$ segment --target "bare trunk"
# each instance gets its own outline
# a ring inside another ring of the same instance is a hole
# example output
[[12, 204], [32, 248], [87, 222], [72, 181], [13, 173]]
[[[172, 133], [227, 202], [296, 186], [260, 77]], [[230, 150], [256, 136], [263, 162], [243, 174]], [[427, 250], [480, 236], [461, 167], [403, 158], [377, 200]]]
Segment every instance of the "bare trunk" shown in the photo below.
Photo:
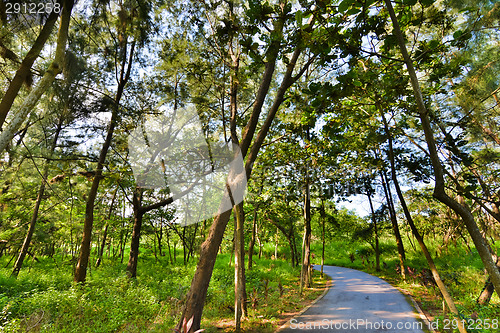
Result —
[[200, 251], [200, 257], [197, 266], [186, 301], [181, 320], [179, 324], [182, 324], [182, 318], [194, 319], [192, 329], [195, 330], [199, 329], [201, 321], [201, 317], [207, 293], [208, 287], [212, 274], [218, 250], [223, 237], [224, 232], [231, 214], [231, 210], [216, 216], [209, 230], [206, 240], [202, 243]]
[[118, 186], [114, 191], [113, 195], [108, 213], [104, 230], [100, 247], [99, 252], [98, 258], [95, 265], [97, 269], [98, 268], [102, 262], [103, 254], [106, 242], [108, 231], [109, 224], [109, 220], [111, 219], [112, 214], [115, 200], [118, 189]]
[[380, 257], [379, 242], [378, 227], [375, 215], [375, 213], [370, 193], [366, 193], [369, 201], [370, 209], [372, 217], [372, 223], [374, 224], [375, 240], [375, 249], [376, 271], [380, 271]]
[[[73, 0], [65, 0], [59, 29], [55, 56], [53, 61], [35, 88], [32, 89], [12, 118], [9, 123], [1, 133], [0, 131], [0, 153], [5, 150], [16, 133], [29, 114], [35, 107], [41, 97], [50, 86], [58, 74], [61, 73], [63, 67], [71, 13], [73, 6]], [[10, 109], [10, 105], [9, 108], [5, 110], [2, 116], [6, 116]], [[12, 105], [12, 101], [8, 103]]]
[[486, 281], [482, 291], [477, 300], [477, 303], [481, 305], [488, 305], [493, 295], [494, 291], [494, 287], [489, 277], [488, 277], [487, 281]]
[[[47, 180], [49, 164], [47, 160], [46, 163], [38, 193], [37, 198], [28, 230], [25, 238], [19, 253], [18, 259], [16, 261], [11, 276], [17, 277], [19, 272], [22, 267], [24, 259], [28, 251], [35, 228], [38, 217], [39, 210], [44, 193]], [[52, 154], [55, 150], [60, 132], [61, 131], [64, 119], [61, 114], [56, 130], [54, 134], [54, 138], [50, 148], [50, 154]]]
[[[110, 122], [106, 137], [100, 152], [99, 158], [96, 169], [91, 188], [89, 192], [86, 204], [84, 227], [80, 251], [79, 259], [75, 270], [74, 281], [82, 283], [86, 280], [87, 269], [91, 248], [91, 241], [94, 218], [94, 208], [100, 181], [102, 177], [102, 173], [107, 154], [111, 143], [114, 131], [119, 115], [119, 105], [125, 86], [129, 80], [134, 52], [135, 42], [132, 41], [130, 53], [128, 60], [128, 65], [126, 64], [127, 52], [123, 52], [120, 80], [119, 81]], [[125, 51], [127, 47], [125, 43]]]
[[303, 288], [310, 288], [311, 284], [311, 273], [310, 268], [311, 264], [310, 260], [311, 254], [310, 250], [311, 240], [311, 215], [310, 188], [308, 170], [306, 172], [306, 179], [304, 193], [304, 233], [302, 249], [302, 259], [301, 276], [300, 293], [302, 293]]
[[[389, 143], [389, 156], [392, 178], [402, 208], [411, 230], [417, 241], [426, 259], [434, 280], [451, 312], [460, 318], [459, 313], [451, 296], [446, 286], [442, 280], [431, 255], [421, 235], [417, 229], [400, 188], [398, 179], [397, 179], [395, 163], [392, 138], [388, 125], [382, 110], [380, 110], [381, 116], [383, 120], [386, 133]], [[461, 321], [458, 325], [459, 331], [465, 333], [467, 332]]]
[[[167, 205], [173, 202], [173, 199], [171, 197], [157, 202], [148, 206], [142, 206], [143, 189], [136, 187], [134, 191], [133, 200], [134, 222], [131, 240], [129, 259], [127, 265], [126, 271], [129, 278], [135, 278], [137, 274], [137, 269], [139, 253], [140, 242], [141, 232], [144, 214], [150, 211]], [[182, 230], [185, 231], [185, 228]]]
[[248, 251], [248, 270], [252, 270], [253, 260], [253, 255], [256, 238], [257, 226], [258, 208], [257, 204], [254, 208], [254, 212], [252, 224], [252, 233]]
[[160, 256], [164, 256], [164, 254], [162, 248], [163, 230], [163, 221], [161, 221], [160, 228], [158, 232], [155, 232], [156, 237], [158, 242], [158, 251]]
[[2, 127], [15, 99], [16, 98], [23, 83], [29, 77], [31, 68], [33, 64], [38, 57], [50, 35], [59, 15], [56, 11], [52, 11], [46, 21], [43, 27], [33, 45], [22, 61], [19, 68], [16, 73], [2, 99], [0, 105], [0, 128]]
[[483, 238], [471, 212], [467, 207], [461, 205], [446, 194], [445, 189], [444, 177], [442, 165], [438, 155], [435, 143], [433, 131], [429, 119], [428, 112], [425, 106], [419, 84], [413, 64], [408, 54], [403, 35], [401, 31], [393, 8], [390, 0], [384, 0], [392, 20], [395, 34], [404, 60], [409, 73], [411, 82], [414, 92], [424, 133], [433, 167], [435, 179], [434, 197], [455, 211], [463, 220], [481, 258], [486, 269], [490, 275], [491, 280], [497, 292], [500, 290], [500, 274], [489, 250], [485, 239]]
[[321, 199], [321, 214], [322, 234], [322, 246], [321, 265], [321, 276], [323, 279], [323, 270], [325, 255], [325, 214], [324, 201], [325, 200]]
[[241, 319], [247, 316], [246, 301], [246, 287], [245, 278], [244, 255], [244, 219], [243, 202], [242, 202], [234, 207], [236, 219], [235, 220], [235, 292], [235, 321], [236, 331], [241, 330]]
[[142, 189], [136, 187], [134, 192], [133, 199], [134, 224], [131, 239], [130, 252], [129, 259], [126, 270], [127, 276], [131, 278], [135, 278], [137, 273], [137, 263], [139, 252], [140, 239], [140, 235], [144, 213], [141, 210], [142, 196], [143, 192]]
[[397, 246], [401, 274], [404, 280], [406, 278], [405, 261], [405, 252], [400, 232], [398, 224], [393, 205], [392, 204], [392, 199], [389, 190], [389, 185], [386, 181], [385, 172], [380, 171], [380, 174], [385, 195], [389, 211], [391, 223], [395, 237]]
[[275, 239], [274, 253], [273, 260], [277, 260], [278, 256], [278, 251], [279, 241], [278, 230], [276, 230]]

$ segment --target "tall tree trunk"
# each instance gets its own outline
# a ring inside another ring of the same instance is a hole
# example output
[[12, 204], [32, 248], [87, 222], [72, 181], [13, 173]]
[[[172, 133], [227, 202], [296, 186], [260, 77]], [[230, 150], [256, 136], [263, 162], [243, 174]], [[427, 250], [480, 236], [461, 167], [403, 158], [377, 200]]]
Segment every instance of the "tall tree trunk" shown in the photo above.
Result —
[[[119, 104], [126, 85], [130, 77], [131, 70], [135, 47], [135, 41], [132, 42], [127, 65], [127, 41], [124, 46], [120, 76], [116, 93], [110, 122], [106, 137], [100, 152], [99, 158], [96, 169], [91, 188], [89, 192], [86, 204], [84, 226], [79, 258], [75, 271], [74, 281], [82, 283], [86, 280], [87, 269], [91, 248], [91, 240], [94, 218], [94, 208], [100, 181], [102, 177], [102, 173], [107, 154], [110, 146], [119, 115]], [[124, 37], [126, 41], [128, 37]]]
[[277, 228], [275, 236], [274, 253], [273, 260], [277, 260], [278, 256], [279, 237], [278, 233], [278, 229]]
[[310, 260], [311, 254], [310, 250], [311, 240], [311, 209], [309, 176], [308, 171], [310, 170], [306, 170], [306, 177], [304, 193], [304, 232], [302, 248], [302, 261], [301, 274], [300, 293], [302, 293], [303, 288], [310, 288], [311, 284], [311, 273], [310, 268], [311, 264]]
[[208, 288], [211, 278], [218, 250], [231, 214], [231, 209], [223, 213], [216, 216], [209, 230], [206, 240], [202, 243], [200, 251], [200, 256], [187, 298], [180, 324], [183, 318], [193, 319], [193, 323], [192, 330], [194, 331], [200, 328], [201, 317]]
[[405, 252], [398, 224], [397, 219], [392, 201], [391, 195], [389, 191], [389, 184], [385, 181], [388, 179], [384, 176], [385, 172], [380, 171], [380, 174], [385, 195], [389, 211], [392, 226], [396, 241], [398, 251], [398, 255], [400, 264], [401, 275], [404, 279], [406, 278], [405, 263]]
[[0, 105], [0, 128], [2, 127], [15, 99], [16, 98], [23, 83], [29, 77], [31, 68], [33, 64], [38, 57], [50, 35], [57, 20], [59, 13], [52, 11], [46, 21], [36, 40], [29, 51], [24, 58], [19, 67], [7, 90], [3, 96]]
[[[380, 110], [381, 116], [383, 120], [386, 134], [389, 142], [389, 160], [390, 162], [392, 179], [402, 208], [411, 230], [421, 249], [426, 259], [434, 280], [451, 312], [459, 318], [461, 318], [453, 300], [446, 286], [442, 280], [432, 257], [423, 239], [414, 222], [410, 212], [407, 206], [397, 178], [393, 146], [392, 134], [391, 134], [385, 117], [381, 109]], [[467, 332], [461, 321], [459, 321], [458, 326], [460, 332], [465, 333]]]
[[429, 119], [428, 112], [424, 103], [417, 76], [411, 60], [408, 54], [405, 43], [404, 36], [400, 29], [398, 21], [390, 0], [384, 0], [392, 21], [394, 29], [393, 33], [396, 37], [405, 63], [409, 74], [419, 112], [419, 114], [427, 143], [430, 157], [433, 167], [435, 179], [435, 183], [433, 196], [461, 216], [481, 258], [486, 269], [490, 275], [491, 280], [498, 294], [500, 290], [500, 274], [489, 250], [486, 242], [481, 233], [469, 208], [460, 204], [445, 193], [444, 171], [438, 155], [433, 132]]
[[98, 258], [95, 265], [97, 269], [98, 268], [102, 262], [103, 254], [108, 232], [109, 225], [109, 221], [111, 218], [114, 206], [114, 204], [116, 196], [118, 190], [118, 186], [114, 192], [112, 198], [108, 213], [102, 238], [101, 245], [99, 251]]
[[[235, 287], [234, 291], [235, 295], [235, 326], [236, 332], [240, 332], [241, 326], [241, 318], [246, 316], [246, 285], [244, 260], [245, 256], [244, 251], [244, 221], [245, 217], [243, 207], [243, 202], [235, 204], [231, 192], [229, 193], [235, 214], [234, 254], [235, 260], [234, 274], [235, 276]], [[239, 85], [238, 75], [239, 71], [239, 66], [241, 51], [237, 45], [235, 48], [233, 39], [230, 38], [229, 53], [231, 60], [230, 85], [230, 128], [231, 140], [233, 144], [240, 146], [240, 142], [237, 133], [237, 126], [238, 104], [237, 96]], [[233, 9], [232, 2], [230, 2], [231, 21], [235, 19]]]
[[163, 221], [162, 219], [159, 230], [158, 232], [155, 232], [157, 238], [158, 244], [158, 251], [160, 256], [164, 256], [164, 254], [162, 250], [162, 246], [163, 232]]
[[[245, 169], [247, 180], [251, 174], [253, 165], [279, 108], [284, 100], [285, 93], [288, 89], [300, 76], [311, 63], [307, 63], [301, 70], [300, 74], [293, 76], [294, 69], [302, 49], [300, 46], [296, 48], [287, 66], [286, 71], [265, 120], [252, 145], [251, 144], [259, 121], [259, 117], [272, 80], [277, 57], [281, 45], [279, 39], [273, 39], [269, 48], [269, 52], [262, 80], [258, 90], [256, 98], [250, 118], [245, 128], [241, 143], [241, 155], [246, 158]], [[217, 253], [221, 243], [224, 232], [232, 211], [227, 211], [215, 217], [206, 240], [201, 244], [200, 258], [194, 275], [181, 318], [176, 327], [180, 328], [184, 319], [193, 319], [193, 324], [191, 328], [193, 332], [199, 329], [205, 300]], [[276, 36], [281, 36], [285, 19], [281, 17], [274, 22]], [[230, 174], [228, 179], [232, 179]]]
[[[37, 198], [28, 230], [13, 269], [11, 276], [16, 277], [18, 276], [18, 274], [22, 267], [24, 259], [28, 251], [35, 228], [36, 222], [38, 218], [39, 210], [44, 193], [47, 180], [49, 166], [49, 162], [46, 160], [41, 182], [38, 193]], [[55, 133], [54, 134], [54, 138], [50, 148], [50, 154], [53, 154], [57, 145], [57, 141], [65, 118], [61, 115], [58, 122]]]
[[137, 263], [139, 251], [140, 241], [140, 235], [143, 219], [144, 214], [141, 209], [142, 198], [143, 194], [143, 190], [137, 187], [136, 186], [133, 196], [133, 209], [134, 221], [131, 239], [130, 252], [129, 259], [126, 270], [128, 277], [132, 278], [136, 278], [137, 268]]
[[[62, 15], [58, 34], [56, 50], [54, 59], [49, 67], [35, 88], [33, 88], [14, 115], [9, 123], [1, 133], [0, 131], [0, 153], [5, 150], [16, 133], [29, 114], [35, 107], [41, 97], [50, 86], [58, 74], [61, 73], [64, 64], [65, 56], [65, 52], [68, 35], [69, 26], [71, 14], [74, 2], [73, 0], [64, 0]], [[10, 110], [10, 107], [4, 114]]]
[[380, 255], [379, 242], [378, 227], [375, 215], [374, 207], [372, 202], [371, 193], [367, 193], [367, 195], [369, 202], [372, 219], [372, 223], [374, 224], [375, 238], [375, 251], [376, 271], [380, 271]]
[[321, 235], [322, 241], [322, 246], [321, 265], [321, 276], [323, 279], [323, 270], [325, 255], [325, 224], [326, 220], [325, 213], [324, 200], [322, 197], [321, 202], [321, 215], [322, 233], [322, 237]]
[[235, 325], [237, 333], [241, 328], [241, 318], [247, 317], [246, 300], [246, 288], [245, 277], [244, 254], [244, 219], [243, 202], [234, 206], [235, 214], [235, 265]]
[[253, 256], [254, 248], [256, 240], [257, 227], [258, 209], [258, 205], [254, 205], [254, 211], [252, 225], [252, 232], [248, 250], [248, 270], [252, 270], [253, 260]]

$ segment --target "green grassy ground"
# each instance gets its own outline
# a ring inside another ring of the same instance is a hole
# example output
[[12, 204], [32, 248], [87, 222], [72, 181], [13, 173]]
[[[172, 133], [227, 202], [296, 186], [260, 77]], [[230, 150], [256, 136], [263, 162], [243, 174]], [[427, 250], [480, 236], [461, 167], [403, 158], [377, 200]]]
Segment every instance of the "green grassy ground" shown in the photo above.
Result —
[[[141, 254], [137, 280], [129, 280], [124, 273], [126, 265], [106, 260], [99, 269], [91, 268], [86, 285], [74, 285], [72, 281], [72, 264], [68, 261], [62, 262], [58, 259], [40, 258], [39, 262], [28, 263], [17, 279], [10, 278], [11, 267], [5, 268], [9, 258], [0, 257], [0, 332], [17, 332], [22, 331], [41, 332], [168, 332], [174, 327], [179, 317], [182, 301], [188, 290], [196, 264], [192, 261], [186, 266], [181, 264], [174, 266], [161, 257], [157, 263], [154, 257]], [[273, 332], [287, 317], [298, 311], [322, 292], [322, 280], [316, 278], [315, 288], [309, 290], [301, 297], [298, 293], [298, 282], [299, 270], [283, 260], [257, 259], [254, 268], [247, 272], [247, 285], [249, 317], [243, 322], [244, 332]], [[234, 267], [230, 262], [230, 255], [219, 255], [208, 292], [202, 325], [209, 332], [233, 331], [234, 281]]]

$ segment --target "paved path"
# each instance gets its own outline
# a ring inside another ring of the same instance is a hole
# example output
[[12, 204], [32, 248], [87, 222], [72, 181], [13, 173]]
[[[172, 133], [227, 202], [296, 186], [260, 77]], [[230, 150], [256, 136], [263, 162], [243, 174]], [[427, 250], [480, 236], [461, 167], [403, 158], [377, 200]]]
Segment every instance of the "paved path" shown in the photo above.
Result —
[[[386, 282], [376, 277], [360, 271], [347, 268], [332, 266], [324, 266], [324, 273], [330, 276], [333, 280], [333, 285], [324, 297], [300, 316], [291, 320], [286, 328], [279, 333], [308, 332], [381, 332], [410, 333], [421, 333], [425, 324], [416, 319], [418, 314], [403, 294]], [[314, 267], [319, 270], [319, 265]]]

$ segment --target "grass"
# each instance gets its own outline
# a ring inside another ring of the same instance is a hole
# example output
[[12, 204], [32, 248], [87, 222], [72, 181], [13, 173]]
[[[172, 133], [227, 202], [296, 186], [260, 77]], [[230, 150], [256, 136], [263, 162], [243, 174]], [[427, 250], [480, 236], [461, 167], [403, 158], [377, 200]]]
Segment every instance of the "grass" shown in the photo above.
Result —
[[[22, 269], [17, 280], [10, 277], [11, 267], [5, 268], [8, 258], [0, 257], [0, 331], [5, 332], [29, 331], [34, 332], [126, 332], [166, 332], [171, 330], [179, 320], [182, 303], [187, 292], [195, 269], [195, 262], [191, 261], [188, 265], [170, 265], [166, 258], [160, 257], [157, 262], [153, 256], [141, 254], [137, 279], [129, 280], [125, 274], [125, 265], [107, 258], [99, 269], [91, 268], [85, 285], [77, 285], [72, 282], [72, 263], [68, 261], [62, 262], [58, 259], [42, 258]], [[272, 332], [288, 318], [321, 294], [325, 286], [325, 280], [316, 278], [314, 288], [308, 289], [300, 297], [298, 281], [299, 270], [283, 260], [257, 259], [254, 268], [247, 272], [248, 316], [243, 322], [243, 332]], [[219, 255], [214, 270], [207, 296], [202, 326], [208, 332], [232, 332], [234, 325], [233, 319], [234, 293], [234, 266], [229, 255]]]
[[[12, 263], [6, 268], [9, 257], [0, 257], [0, 332], [82, 332], [169, 332], [179, 320], [182, 303], [188, 291], [196, 263], [192, 260], [185, 266], [181, 263], [172, 266], [165, 257], [156, 258], [146, 249], [141, 253], [137, 279], [129, 280], [125, 274], [125, 265], [106, 257], [100, 269], [90, 268], [86, 285], [75, 285], [72, 281], [73, 262], [59, 258], [39, 258], [39, 262], [28, 260], [17, 280], [10, 277]], [[268, 259], [275, 251], [271, 245], [263, 250], [267, 258], [255, 258], [254, 268], [246, 273], [247, 278], [248, 316], [242, 323], [242, 332], [271, 333], [322, 293], [327, 282], [316, 274], [313, 287], [299, 295], [299, 267], [293, 267], [283, 257], [289, 258], [286, 247], [280, 247], [277, 260]], [[417, 274], [428, 266], [419, 251], [406, 241], [407, 260], [405, 264], [417, 272], [403, 281], [394, 268], [398, 264], [396, 247], [391, 237], [381, 238], [381, 272], [375, 272], [373, 249], [366, 243], [341, 240], [330, 241], [326, 249], [326, 265], [335, 265], [359, 269], [378, 276], [413, 296], [422, 307], [429, 319], [443, 323], [450, 314], [443, 312], [442, 299], [438, 289], [424, 284]], [[475, 250], [471, 251], [460, 241], [444, 250], [436, 251], [438, 244], [428, 241], [428, 245], [442, 276], [464, 319], [473, 318], [481, 320], [500, 318], [500, 298], [495, 294], [488, 306], [480, 306], [475, 302], [486, 278], [481, 260]], [[207, 332], [234, 332], [234, 264], [231, 255], [223, 254], [218, 256], [209, 288], [202, 323]], [[320, 264], [320, 244], [317, 240], [313, 244], [314, 264]], [[492, 332], [499, 331], [482, 329], [472, 332]], [[440, 331], [445, 332], [441, 324]]]

